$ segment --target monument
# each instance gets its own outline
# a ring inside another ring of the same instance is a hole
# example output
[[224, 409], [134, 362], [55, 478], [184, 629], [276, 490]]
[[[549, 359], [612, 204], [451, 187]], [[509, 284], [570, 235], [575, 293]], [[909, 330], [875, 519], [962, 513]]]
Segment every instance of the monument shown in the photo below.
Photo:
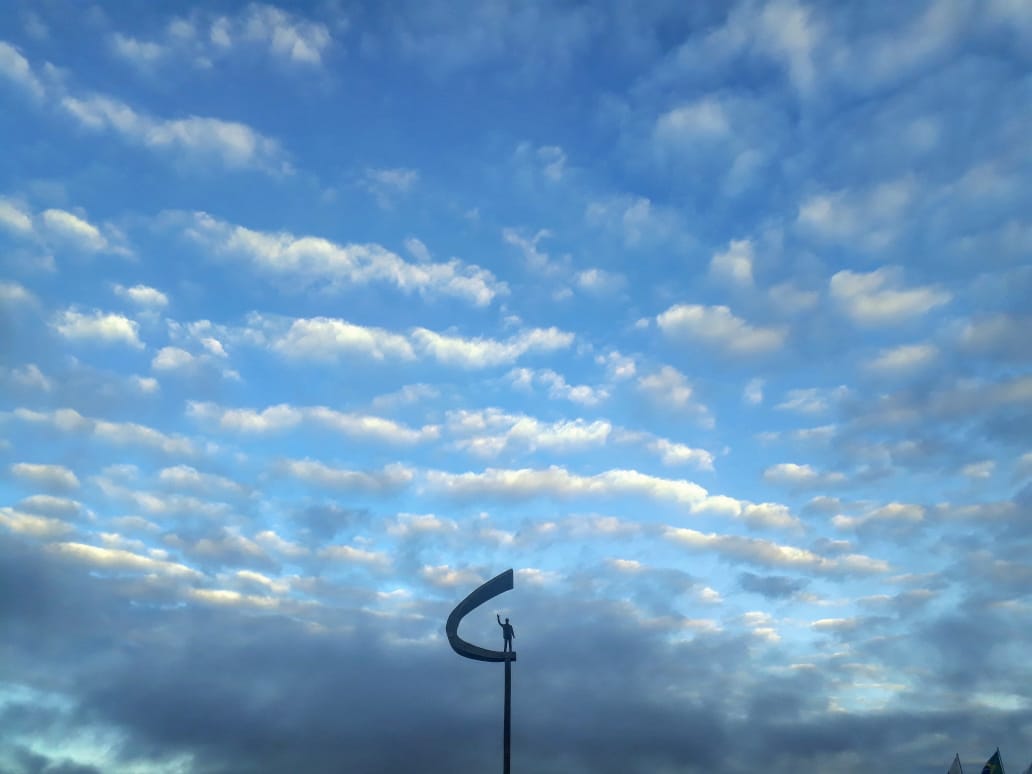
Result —
[[500, 617], [496, 613], [496, 618], [503, 631], [504, 648], [502, 651], [486, 649], [472, 644], [462, 639], [458, 634], [458, 626], [463, 617], [487, 601], [505, 592], [513, 589], [513, 569], [508, 569], [478, 587], [456, 606], [449, 616], [446, 623], [446, 633], [452, 649], [461, 656], [475, 660], [491, 662], [505, 662], [503, 745], [503, 774], [510, 774], [511, 676], [511, 663], [516, 660], [516, 654], [512, 649], [512, 640], [515, 634], [508, 618], [502, 623]]

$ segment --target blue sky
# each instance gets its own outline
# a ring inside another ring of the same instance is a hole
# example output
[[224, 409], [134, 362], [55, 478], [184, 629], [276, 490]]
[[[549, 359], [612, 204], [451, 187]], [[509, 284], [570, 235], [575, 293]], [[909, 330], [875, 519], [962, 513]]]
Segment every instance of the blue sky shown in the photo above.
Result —
[[1023, 2], [843, 3], [498, 3], [103, 5], [8, 2], [0, 30], [0, 596], [5, 631], [0, 681], [3, 771], [412, 771], [479, 771], [497, 756], [501, 670], [455, 658], [442, 634], [446, 613], [479, 582], [513, 566], [516, 589], [463, 624], [467, 640], [500, 640], [492, 612], [511, 615], [515, 628], [514, 765], [538, 772], [794, 771], [803, 766], [858, 773], [876, 764], [918, 772], [944, 771], [955, 752], [975, 768], [999, 745], [1013, 768], [1032, 753], [1028, 651], [1032, 629], [1032, 355], [1031, 12]]

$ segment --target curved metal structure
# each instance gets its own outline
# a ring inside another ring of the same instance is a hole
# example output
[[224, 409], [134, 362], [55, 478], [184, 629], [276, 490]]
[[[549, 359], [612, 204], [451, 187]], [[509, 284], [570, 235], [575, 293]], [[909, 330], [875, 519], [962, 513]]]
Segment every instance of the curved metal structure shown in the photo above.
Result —
[[489, 600], [505, 592], [514, 589], [513, 570], [510, 568], [484, 583], [472, 592], [453, 609], [446, 622], [446, 632], [450, 645], [457, 654], [475, 660], [490, 662], [509, 662], [517, 660], [515, 652], [491, 650], [474, 645], [462, 639], [458, 634], [458, 627], [462, 618], [473, 610]]

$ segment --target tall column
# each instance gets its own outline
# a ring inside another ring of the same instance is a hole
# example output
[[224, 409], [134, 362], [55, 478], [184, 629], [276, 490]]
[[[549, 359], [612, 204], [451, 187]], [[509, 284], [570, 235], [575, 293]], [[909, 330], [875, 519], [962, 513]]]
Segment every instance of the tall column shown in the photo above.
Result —
[[510, 774], [510, 734], [511, 712], [511, 659], [506, 659], [505, 664], [504, 709], [504, 734], [503, 743], [504, 757], [503, 774]]

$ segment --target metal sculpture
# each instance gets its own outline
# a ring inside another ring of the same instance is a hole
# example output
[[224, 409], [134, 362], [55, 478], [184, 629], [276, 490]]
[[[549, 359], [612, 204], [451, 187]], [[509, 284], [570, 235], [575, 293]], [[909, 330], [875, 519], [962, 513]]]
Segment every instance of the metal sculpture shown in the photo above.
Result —
[[511, 640], [514, 635], [513, 629], [508, 620], [502, 625], [505, 647], [503, 651], [485, 649], [463, 640], [458, 634], [458, 626], [463, 617], [487, 601], [505, 592], [513, 589], [513, 570], [509, 569], [481, 585], [458, 604], [449, 616], [446, 623], [446, 633], [452, 649], [461, 656], [480, 661], [505, 662], [504, 715], [503, 740], [503, 774], [510, 774], [511, 679], [511, 663], [516, 660], [516, 653], [511, 650]]

